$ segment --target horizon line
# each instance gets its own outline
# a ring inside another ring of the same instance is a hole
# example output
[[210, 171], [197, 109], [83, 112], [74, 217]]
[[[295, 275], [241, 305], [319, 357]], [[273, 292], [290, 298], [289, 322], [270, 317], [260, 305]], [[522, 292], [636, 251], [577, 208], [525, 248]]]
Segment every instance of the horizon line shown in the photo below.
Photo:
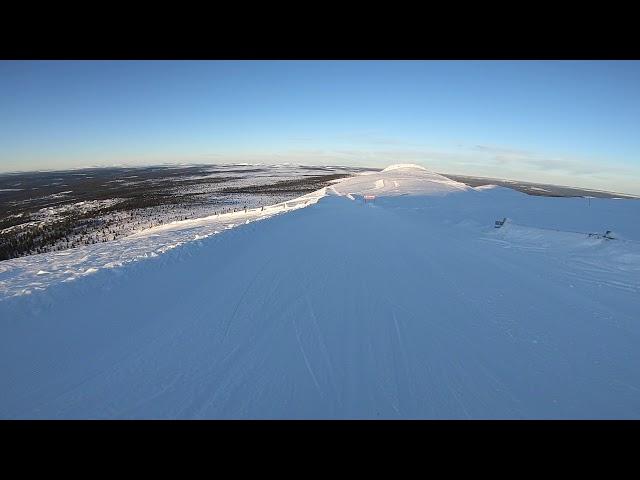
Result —
[[[114, 168], [129, 169], [138, 169], [142, 168], [180, 166], [183, 167], [195, 167], [216, 165], [225, 166], [266, 166], [270, 167], [285, 166], [313, 166], [343, 168], [357, 170], [382, 171], [385, 167], [372, 167], [340, 165], [303, 164], [290, 162], [270, 164], [261, 162], [257, 163], [240, 162], [236, 163], [180, 163], [164, 162], [162, 163], [156, 163], [132, 165], [117, 164], [74, 167], [59, 169], [42, 169], [26, 170], [0, 171], [0, 176], [7, 175], [15, 175], [33, 173], [50, 173]], [[609, 190], [603, 190], [576, 186], [551, 183], [542, 183], [520, 180], [511, 178], [493, 177], [451, 173], [446, 173], [429, 170], [434, 173], [445, 176], [449, 175], [486, 180], [493, 180], [517, 182], [524, 184], [568, 188], [601, 193], [613, 194], [626, 196], [635, 199], [640, 199], [640, 195]]]

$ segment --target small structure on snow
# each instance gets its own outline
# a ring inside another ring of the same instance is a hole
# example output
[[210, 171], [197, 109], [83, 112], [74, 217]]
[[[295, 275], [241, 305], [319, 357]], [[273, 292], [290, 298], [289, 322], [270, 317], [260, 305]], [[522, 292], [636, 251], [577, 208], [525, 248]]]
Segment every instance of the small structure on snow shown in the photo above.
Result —
[[589, 232], [588, 237], [602, 238], [604, 239], [611, 240], [616, 238], [611, 230], [606, 230], [604, 234], [596, 233], [590, 233]]

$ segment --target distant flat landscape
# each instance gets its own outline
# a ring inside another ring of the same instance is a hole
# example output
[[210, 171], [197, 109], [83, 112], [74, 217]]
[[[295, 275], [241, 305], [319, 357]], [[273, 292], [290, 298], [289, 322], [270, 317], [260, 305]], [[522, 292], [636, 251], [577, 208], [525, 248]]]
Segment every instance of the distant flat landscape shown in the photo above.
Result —
[[0, 175], [0, 260], [38, 253], [63, 250], [77, 246], [110, 241], [159, 225], [174, 221], [203, 217], [209, 215], [282, 202], [316, 190], [331, 182], [362, 170], [355, 167], [325, 167], [280, 165], [270, 166], [246, 165], [180, 165], [172, 166], [94, 168], [76, 170], [10, 173]]
[[449, 178], [474, 187], [486, 185], [495, 185], [509, 188], [531, 195], [537, 196], [560, 197], [584, 197], [607, 198], [638, 198], [637, 196], [626, 194], [573, 187], [536, 183], [490, 178], [458, 175], [441, 173]]
[[[33, 254], [64, 250], [78, 246], [111, 241], [163, 224], [248, 208], [260, 207], [286, 201], [317, 190], [337, 180], [362, 172], [378, 172], [379, 168], [291, 165], [237, 165], [169, 165], [138, 167], [111, 167], [71, 170], [24, 172], [0, 174], [0, 261]], [[637, 198], [631, 195], [571, 187], [441, 173], [446, 177], [473, 187], [493, 184], [535, 196], [562, 197]]]

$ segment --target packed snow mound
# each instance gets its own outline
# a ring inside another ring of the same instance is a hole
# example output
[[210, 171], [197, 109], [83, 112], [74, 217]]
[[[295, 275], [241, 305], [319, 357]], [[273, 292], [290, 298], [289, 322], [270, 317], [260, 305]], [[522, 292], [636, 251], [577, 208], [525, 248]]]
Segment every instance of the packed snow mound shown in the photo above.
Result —
[[428, 171], [426, 168], [420, 165], [414, 164], [395, 164], [389, 166], [382, 170], [384, 172], [402, 169], [416, 169]]
[[474, 187], [475, 190], [479, 191], [492, 190], [500, 188], [506, 188], [504, 187], [499, 187], [498, 185], [492, 184], [488, 184], [486, 185], [482, 185]]
[[475, 192], [472, 188], [464, 184], [430, 171], [420, 165], [410, 164], [397, 164], [392, 165], [377, 173], [356, 176], [348, 178], [338, 183], [331, 188], [334, 194], [350, 196], [374, 195], [378, 197], [387, 196], [410, 195], [446, 195], [451, 193], [468, 192]]

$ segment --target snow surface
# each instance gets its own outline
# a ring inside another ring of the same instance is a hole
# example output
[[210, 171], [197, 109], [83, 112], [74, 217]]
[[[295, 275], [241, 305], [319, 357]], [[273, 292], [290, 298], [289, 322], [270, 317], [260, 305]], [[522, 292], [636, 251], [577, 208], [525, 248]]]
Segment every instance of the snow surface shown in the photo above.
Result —
[[[640, 201], [564, 198], [530, 196], [502, 187], [474, 189], [425, 170], [404, 165], [350, 178], [282, 207], [165, 225], [145, 234], [115, 242], [2, 262], [0, 313], [0, 418], [640, 418]], [[612, 229], [618, 239], [609, 240], [585, 235]], [[504, 227], [495, 229], [494, 220], [509, 218]], [[376, 201], [363, 203], [364, 194], [376, 194]]]

